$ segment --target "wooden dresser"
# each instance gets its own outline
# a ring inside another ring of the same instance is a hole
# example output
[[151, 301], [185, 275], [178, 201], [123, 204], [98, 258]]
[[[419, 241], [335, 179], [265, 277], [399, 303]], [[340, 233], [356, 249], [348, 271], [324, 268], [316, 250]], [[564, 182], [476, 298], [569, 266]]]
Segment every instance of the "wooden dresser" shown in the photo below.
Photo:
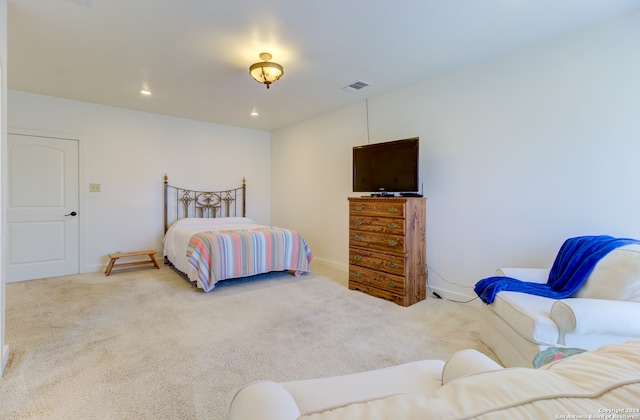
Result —
[[426, 198], [376, 197], [349, 197], [349, 288], [359, 290], [374, 296], [390, 300], [402, 306], [409, 306], [426, 298], [426, 255], [425, 234]]

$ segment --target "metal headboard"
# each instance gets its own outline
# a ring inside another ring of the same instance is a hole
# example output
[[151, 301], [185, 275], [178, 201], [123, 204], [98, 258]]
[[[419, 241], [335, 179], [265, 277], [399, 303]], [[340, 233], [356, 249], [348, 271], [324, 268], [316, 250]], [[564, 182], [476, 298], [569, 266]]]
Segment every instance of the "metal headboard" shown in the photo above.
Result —
[[[243, 178], [241, 187], [233, 189], [218, 191], [201, 191], [193, 190], [172, 186], [168, 184], [168, 177], [166, 173], [164, 176], [164, 232], [166, 233], [171, 223], [177, 220], [188, 217], [203, 218], [233, 217], [238, 216], [246, 217], [246, 180]], [[174, 203], [175, 201], [175, 206], [169, 205]]]

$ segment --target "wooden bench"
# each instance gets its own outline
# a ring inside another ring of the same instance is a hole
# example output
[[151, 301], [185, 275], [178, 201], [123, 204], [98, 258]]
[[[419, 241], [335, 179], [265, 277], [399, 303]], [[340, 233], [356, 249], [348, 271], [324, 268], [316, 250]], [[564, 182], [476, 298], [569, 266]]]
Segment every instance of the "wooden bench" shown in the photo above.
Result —
[[[137, 251], [131, 252], [119, 253], [107, 254], [110, 259], [109, 263], [105, 271], [107, 277], [111, 272], [114, 267], [127, 267], [148, 264], [152, 264], [158, 269], [160, 268], [156, 260], [155, 256], [156, 252], [153, 250], [146, 250], [142, 251]], [[131, 262], [123, 262], [116, 264], [116, 262], [121, 258], [136, 257], [138, 256], [148, 256], [151, 260], [143, 260]]]

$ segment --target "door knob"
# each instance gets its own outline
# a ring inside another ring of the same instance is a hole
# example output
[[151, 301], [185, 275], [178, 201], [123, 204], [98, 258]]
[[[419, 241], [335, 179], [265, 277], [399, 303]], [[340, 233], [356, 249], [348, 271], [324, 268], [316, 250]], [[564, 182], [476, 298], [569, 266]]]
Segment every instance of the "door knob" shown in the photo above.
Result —
[[64, 215], [67, 216], [75, 216], [78, 214], [74, 211], [70, 212], [71, 213]]

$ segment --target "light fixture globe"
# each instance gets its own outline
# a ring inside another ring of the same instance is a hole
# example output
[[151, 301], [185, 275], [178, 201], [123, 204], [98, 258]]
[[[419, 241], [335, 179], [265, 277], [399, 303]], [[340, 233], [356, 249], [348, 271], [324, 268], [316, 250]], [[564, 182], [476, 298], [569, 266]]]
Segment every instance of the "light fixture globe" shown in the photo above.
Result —
[[284, 73], [282, 66], [276, 63], [268, 61], [272, 58], [272, 55], [268, 53], [262, 53], [258, 56], [264, 61], [262, 62], [255, 63], [249, 67], [250, 75], [257, 81], [266, 85], [269, 90], [270, 84], [278, 80]]

